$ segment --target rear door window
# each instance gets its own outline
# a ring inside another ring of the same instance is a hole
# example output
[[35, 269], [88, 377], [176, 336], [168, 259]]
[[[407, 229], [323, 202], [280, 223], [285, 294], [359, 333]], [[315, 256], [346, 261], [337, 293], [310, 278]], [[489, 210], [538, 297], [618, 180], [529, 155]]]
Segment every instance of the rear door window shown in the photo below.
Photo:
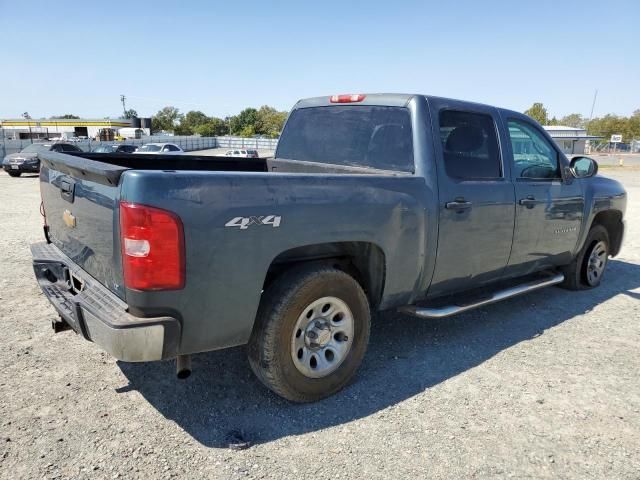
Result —
[[276, 158], [349, 166], [370, 167], [381, 169], [414, 172], [414, 166], [411, 123], [409, 109], [401, 107], [352, 105], [333, 106], [296, 109], [290, 115], [278, 144]]
[[441, 110], [439, 118], [441, 139], [446, 173], [449, 177], [461, 179], [495, 179], [502, 177], [501, 162], [496, 130], [494, 122], [490, 115], [470, 112], [451, 110]]

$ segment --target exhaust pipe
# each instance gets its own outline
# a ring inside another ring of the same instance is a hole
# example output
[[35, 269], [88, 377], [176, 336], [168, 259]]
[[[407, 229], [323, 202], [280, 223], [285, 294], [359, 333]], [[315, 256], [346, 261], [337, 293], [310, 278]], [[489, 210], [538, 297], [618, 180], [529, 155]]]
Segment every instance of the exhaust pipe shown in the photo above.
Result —
[[71, 329], [71, 326], [64, 320], [63, 320], [61, 316], [60, 318], [52, 320], [52, 327], [54, 331], [54, 333], [59, 333]]
[[179, 379], [185, 379], [189, 377], [191, 373], [191, 355], [178, 355], [176, 359], [176, 374]]

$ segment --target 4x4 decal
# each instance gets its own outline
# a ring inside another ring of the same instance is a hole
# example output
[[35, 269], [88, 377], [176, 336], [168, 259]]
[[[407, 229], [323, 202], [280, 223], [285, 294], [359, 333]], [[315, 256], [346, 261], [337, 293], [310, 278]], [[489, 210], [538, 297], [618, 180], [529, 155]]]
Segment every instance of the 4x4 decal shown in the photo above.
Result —
[[270, 225], [275, 228], [279, 227], [281, 222], [281, 216], [277, 215], [267, 215], [265, 216], [235, 217], [227, 222], [224, 227], [238, 227], [241, 229], [246, 229], [252, 225]]

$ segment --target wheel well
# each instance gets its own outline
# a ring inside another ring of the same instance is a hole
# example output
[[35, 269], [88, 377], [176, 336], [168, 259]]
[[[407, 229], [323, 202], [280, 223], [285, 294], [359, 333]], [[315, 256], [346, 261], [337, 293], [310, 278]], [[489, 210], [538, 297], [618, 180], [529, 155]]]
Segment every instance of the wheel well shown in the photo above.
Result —
[[377, 245], [367, 242], [334, 242], [309, 245], [288, 250], [278, 255], [272, 262], [267, 272], [263, 287], [265, 289], [284, 272], [303, 263], [317, 263], [323, 265], [329, 265], [353, 276], [365, 292], [371, 305], [374, 309], [381, 301], [384, 286], [385, 272], [385, 255]]
[[599, 224], [606, 228], [609, 236], [611, 252], [612, 257], [618, 254], [621, 247], [623, 232], [622, 213], [617, 210], [606, 210], [598, 213], [595, 217], [592, 225]]

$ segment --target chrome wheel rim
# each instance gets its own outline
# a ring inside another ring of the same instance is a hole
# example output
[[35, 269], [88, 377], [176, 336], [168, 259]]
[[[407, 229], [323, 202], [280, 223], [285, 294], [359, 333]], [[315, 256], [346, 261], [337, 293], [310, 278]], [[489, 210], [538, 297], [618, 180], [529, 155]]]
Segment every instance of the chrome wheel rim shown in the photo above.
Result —
[[291, 354], [293, 362], [299, 372], [310, 378], [319, 378], [327, 376], [336, 370], [347, 357], [353, 343], [354, 325], [353, 315], [347, 304], [338, 298], [329, 296], [320, 298], [305, 307], [298, 319], [293, 330], [291, 342]]
[[593, 247], [589, 256], [587, 266], [587, 280], [590, 285], [596, 285], [600, 280], [605, 269], [607, 261], [608, 251], [606, 243], [603, 241], [598, 241]]

